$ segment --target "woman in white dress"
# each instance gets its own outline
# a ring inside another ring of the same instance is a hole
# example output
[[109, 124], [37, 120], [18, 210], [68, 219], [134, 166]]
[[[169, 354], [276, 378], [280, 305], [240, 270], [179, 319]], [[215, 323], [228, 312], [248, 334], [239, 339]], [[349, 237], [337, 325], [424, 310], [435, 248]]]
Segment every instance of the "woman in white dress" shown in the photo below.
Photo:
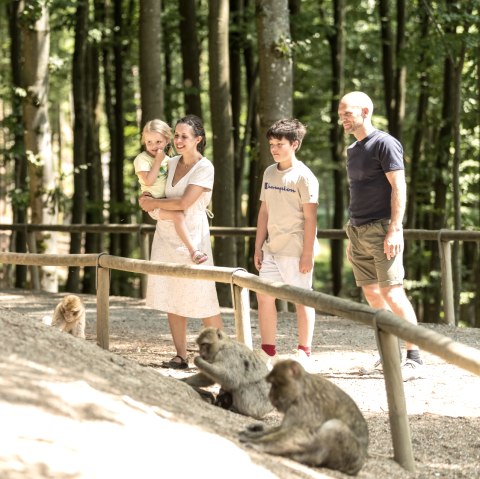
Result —
[[[158, 199], [141, 195], [139, 202], [142, 209], [148, 212], [159, 208], [159, 216], [152, 246], [151, 260], [183, 264], [194, 264], [188, 250], [178, 236], [172, 221], [162, 219], [161, 210], [183, 210], [190, 235], [199, 250], [207, 253], [208, 259], [205, 265], [213, 265], [209, 226], [206, 211], [211, 199], [214, 176], [214, 168], [211, 162], [202, 155], [206, 142], [204, 129], [200, 119], [193, 115], [188, 115], [178, 121], [175, 127], [174, 144], [179, 155], [169, 159], [166, 192], [166, 198]], [[210, 326], [223, 328], [215, 285], [213, 281], [179, 278], [149, 274], [146, 299], [147, 306], [166, 312], [177, 356], [161, 364], [165, 368], [184, 369], [188, 367], [187, 354], [187, 321], [188, 317], [201, 318], [205, 327]]]

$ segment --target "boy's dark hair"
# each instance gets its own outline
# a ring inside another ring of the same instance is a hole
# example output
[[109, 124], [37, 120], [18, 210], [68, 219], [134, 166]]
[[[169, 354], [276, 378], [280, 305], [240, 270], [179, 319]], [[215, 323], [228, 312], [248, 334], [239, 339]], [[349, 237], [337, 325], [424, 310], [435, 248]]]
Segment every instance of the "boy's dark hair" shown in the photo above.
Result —
[[292, 144], [296, 139], [298, 142], [298, 146], [296, 151], [299, 151], [304, 137], [306, 133], [306, 128], [299, 120], [295, 119], [282, 119], [275, 122], [267, 131], [266, 136], [269, 140], [273, 138], [279, 140], [283, 138], [287, 139]]

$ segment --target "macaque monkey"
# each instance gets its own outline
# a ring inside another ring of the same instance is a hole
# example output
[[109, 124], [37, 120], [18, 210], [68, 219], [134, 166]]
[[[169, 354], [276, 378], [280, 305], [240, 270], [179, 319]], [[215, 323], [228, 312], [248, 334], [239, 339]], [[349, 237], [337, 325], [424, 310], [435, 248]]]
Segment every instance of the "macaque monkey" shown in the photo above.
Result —
[[268, 370], [262, 359], [245, 345], [229, 338], [221, 329], [210, 327], [203, 330], [197, 339], [200, 355], [194, 358], [194, 362], [200, 371], [199, 373], [183, 380], [202, 394], [200, 388], [218, 384], [222, 387], [215, 402], [218, 406], [255, 418], [261, 418], [274, 409], [268, 398], [269, 386], [265, 380]]
[[337, 470], [352, 475], [357, 475], [366, 460], [369, 437], [367, 424], [361, 412], [351, 397], [331, 382], [321, 376], [307, 373], [299, 363], [291, 360], [277, 362], [265, 380], [272, 385], [269, 396], [272, 403], [284, 416], [281, 425], [267, 430], [263, 424], [255, 424], [240, 433], [240, 440], [249, 444], [256, 450], [287, 457], [310, 466], [319, 466]]
[[80, 297], [73, 295], [66, 295], [59, 304], [55, 308], [51, 325], [76, 337], [85, 339], [85, 307]]

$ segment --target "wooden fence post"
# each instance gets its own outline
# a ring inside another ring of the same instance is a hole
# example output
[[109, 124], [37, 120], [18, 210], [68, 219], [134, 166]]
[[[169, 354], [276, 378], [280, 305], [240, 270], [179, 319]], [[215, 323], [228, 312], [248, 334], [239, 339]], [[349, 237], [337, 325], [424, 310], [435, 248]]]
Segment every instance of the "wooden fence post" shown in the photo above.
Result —
[[448, 230], [439, 230], [438, 235], [439, 254], [441, 267], [441, 282], [445, 316], [444, 323], [452, 326], [456, 325], [455, 318], [454, 291], [453, 282], [452, 265], [451, 244], [449, 240], [442, 240], [442, 232], [446, 231]]
[[110, 269], [101, 267], [99, 264], [99, 260], [103, 253], [97, 257], [96, 278], [97, 286], [96, 290], [97, 306], [97, 319], [96, 323], [97, 333], [97, 344], [104, 349], [109, 350], [109, 301], [110, 279]]
[[376, 326], [376, 316], [382, 313], [382, 309], [375, 314], [373, 322], [375, 330], [378, 347], [382, 361], [384, 378], [386, 390], [393, 447], [394, 451], [394, 460], [404, 468], [409, 471], [414, 472], [415, 465], [412, 448], [410, 430], [407, 413], [405, 395], [403, 385], [403, 380], [401, 370], [398, 338], [394, 335], [383, 331]]
[[[32, 288], [35, 290], [40, 290], [41, 288], [40, 282], [39, 269], [35, 264], [30, 267], [31, 280]], [[27, 231], [27, 239], [28, 251], [33, 254], [37, 254], [36, 241], [36, 235], [35, 231]]]
[[232, 303], [234, 311], [234, 315], [236, 331], [236, 336], [237, 340], [243, 343], [252, 350], [253, 346], [251, 329], [250, 310], [250, 305], [249, 290], [234, 284], [234, 276], [237, 271], [247, 271], [242, 268], [237, 268], [232, 274], [231, 280], [232, 294]]

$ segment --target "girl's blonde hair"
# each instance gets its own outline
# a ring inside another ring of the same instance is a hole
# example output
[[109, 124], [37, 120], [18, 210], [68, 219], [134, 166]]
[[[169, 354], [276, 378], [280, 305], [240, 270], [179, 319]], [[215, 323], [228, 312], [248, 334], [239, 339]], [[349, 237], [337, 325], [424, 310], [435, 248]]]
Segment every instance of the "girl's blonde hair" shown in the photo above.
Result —
[[154, 119], [147, 122], [144, 127], [142, 133], [141, 139], [141, 143], [144, 145], [145, 141], [144, 137], [145, 133], [155, 132], [160, 134], [166, 138], [167, 142], [167, 146], [165, 149], [167, 154], [170, 155], [173, 151], [171, 146], [171, 142], [172, 134], [170, 126], [165, 122], [158, 119]]

